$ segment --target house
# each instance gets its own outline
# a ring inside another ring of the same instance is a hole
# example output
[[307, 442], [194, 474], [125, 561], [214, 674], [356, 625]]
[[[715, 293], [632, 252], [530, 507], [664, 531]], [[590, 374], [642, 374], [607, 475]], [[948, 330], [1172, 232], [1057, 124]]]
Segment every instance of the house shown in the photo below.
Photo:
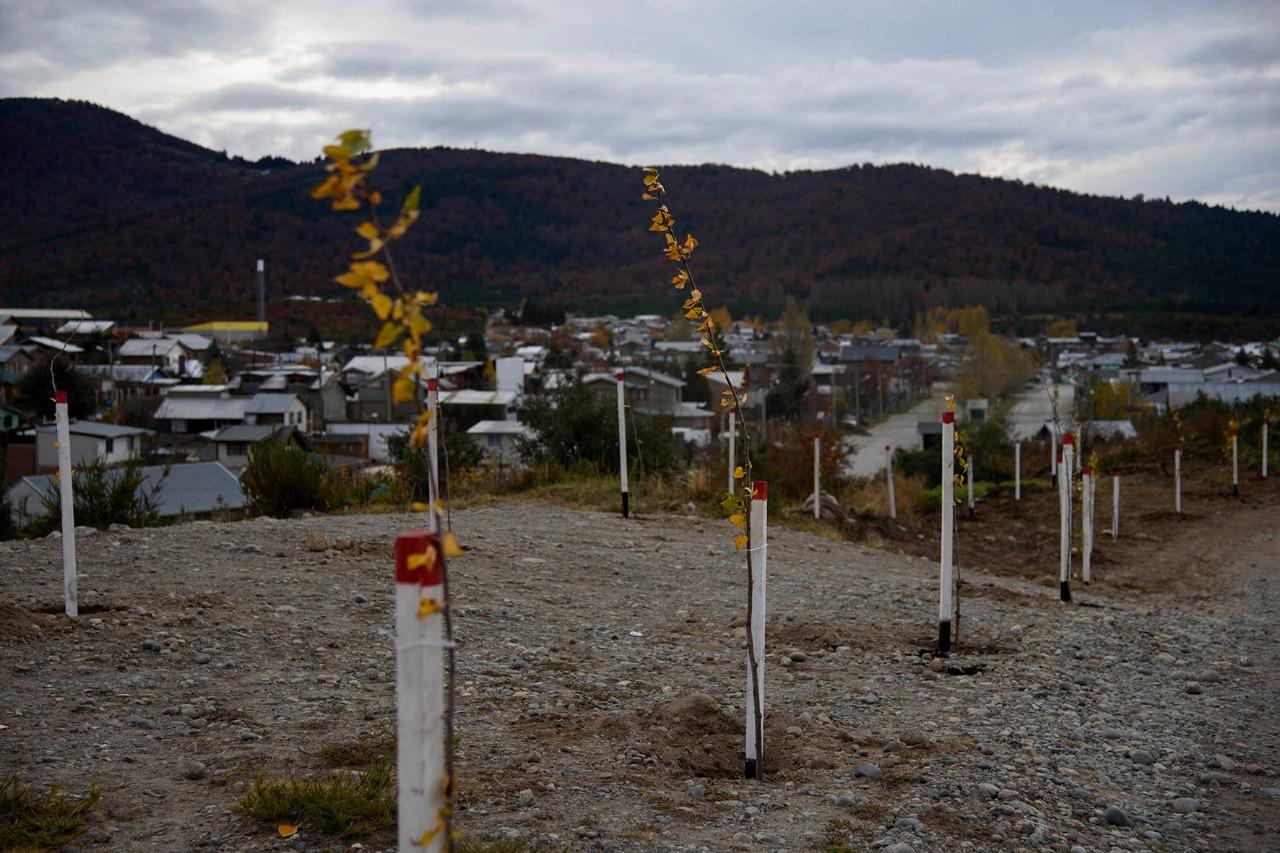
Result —
[[[181, 516], [205, 516], [215, 512], [244, 510], [246, 499], [238, 479], [225, 467], [216, 461], [142, 467], [143, 488], [156, 490], [157, 512], [161, 518], [175, 518]], [[42, 497], [50, 494], [56, 486], [52, 475], [34, 475], [21, 478], [9, 490], [6, 495], [15, 513], [35, 517], [45, 515]]]
[[74, 362], [85, 352], [83, 348], [65, 341], [41, 336], [29, 336], [27, 342], [51, 353], [58, 353], [70, 361]]
[[171, 387], [153, 416], [158, 428], [176, 434], [196, 433], [215, 430], [235, 424], [243, 423], [250, 398], [230, 397], [225, 386], [179, 385]]
[[256, 393], [248, 401], [244, 410], [244, 420], [246, 424], [296, 427], [301, 432], [307, 432], [307, 408], [295, 394], [287, 393], [268, 393]]
[[407, 435], [411, 426], [406, 423], [377, 424], [373, 423], [330, 423], [326, 433], [315, 438], [316, 447], [324, 446], [328, 447], [349, 437], [363, 441], [367, 449], [366, 458], [373, 462], [382, 463], [390, 461], [391, 456], [387, 441], [394, 436]]
[[245, 468], [254, 447], [266, 441], [279, 441], [283, 443], [295, 444], [307, 450], [307, 446], [296, 427], [264, 424], [242, 424], [221, 428], [210, 439], [216, 451], [216, 461], [233, 471]]
[[[131, 427], [85, 420], [73, 420], [69, 425], [71, 444], [71, 463], [73, 467], [95, 463], [101, 463], [109, 466], [123, 463], [141, 456], [141, 437], [152, 433], [147, 430]], [[36, 459], [38, 471], [53, 471], [58, 469], [57, 426], [50, 424], [36, 427]]]
[[533, 434], [531, 429], [518, 421], [510, 420], [480, 420], [466, 430], [468, 434], [474, 436], [490, 460], [502, 466], [519, 463], [519, 440], [531, 438]]
[[159, 396], [167, 389], [179, 384], [180, 380], [172, 378], [157, 368], [147, 365], [97, 365], [76, 364], [75, 368], [77, 372], [87, 376], [94, 383], [99, 401], [105, 406], [114, 409], [122, 406], [134, 399]]
[[978, 424], [984, 423], [987, 419], [989, 403], [987, 398], [972, 398], [966, 401], [966, 407], [968, 419], [971, 423]]
[[923, 449], [940, 449], [942, 445], [942, 423], [938, 420], [922, 420], [918, 422], [917, 431], [920, 436]]
[[[651, 414], [664, 414], [673, 411], [682, 400], [684, 381], [661, 372], [638, 366], [628, 366], [621, 369], [624, 377], [625, 400], [639, 411]], [[616, 373], [591, 373], [583, 377], [582, 382], [597, 398], [606, 403], [616, 400]]]
[[0, 403], [0, 431], [8, 431], [17, 429], [20, 424], [25, 417], [22, 412]]
[[171, 337], [153, 337], [149, 338], [134, 338], [123, 342], [113, 355], [119, 364], [150, 366], [163, 369], [176, 376], [188, 375], [188, 361], [197, 361], [196, 354], [179, 340]]

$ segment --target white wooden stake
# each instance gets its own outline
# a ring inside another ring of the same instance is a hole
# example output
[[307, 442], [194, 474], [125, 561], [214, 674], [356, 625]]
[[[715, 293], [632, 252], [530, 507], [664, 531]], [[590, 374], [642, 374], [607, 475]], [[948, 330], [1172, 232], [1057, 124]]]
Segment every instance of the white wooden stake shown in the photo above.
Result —
[[749, 514], [751, 551], [748, 556], [751, 581], [751, 621], [749, 626], [755, 658], [754, 662], [748, 656], [747, 667], [745, 761], [745, 777], [750, 778], [763, 778], [763, 738], [765, 709], [764, 670], [765, 644], [767, 561], [767, 481], [754, 481], [752, 487]]
[[821, 507], [820, 474], [820, 437], [815, 435], [813, 441], [813, 480], [814, 488], [813, 495], [814, 499], [813, 516], [815, 520], [819, 520]]
[[66, 391], [55, 391], [55, 412], [58, 447], [59, 479], [61, 514], [62, 549], [64, 576], [64, 612], [72, 619], [78, 618], [78, 583], [74, 513], [73, 478], [71, 459], [71, 442], [69, 428], [68, 395]]
[[1015, 501], [1021, 501], [1021, 446], [1020, 442], [1015, 442]]
[[1056, 422], [1050, 430], [1050, 448], [1049, 459], [1051, 471], [1051, 476], [1054, 486], [1058, 485], [1058, 476], [1062, 457], [1058, 447], [1057, 427]]
[[736, 408], [731, 408], [728, 417], [728, 484], [727, 489], [730, 494], [736, 493], [734, 472], [736, 465]]
[[1175, 449], [1174, 463], [1175, 461], [1175, 511], [1178, 515], [1182, 513], [1181, 476], [1181, 466], [1182, 450], [1180, 446]]
[[1074, 437], [1068, 432], [1063, 435], [1063, 457], [1059, 472], [1059, 487], [1061, 520], [1060, 539], [1060, 599], [1065, 602], [1071, 602], [1070, 585], [1071, 557], [1071, 522], [1072, 484]]
[[1233, 431], [1231, 436], [1232, 446], [1232, 474], [1233, 496], [1239, 496], [1239, 465], [1238, 442], [1238, 434]]
[[886, 445], [887, 462], [886, 473], [886, 478], [888, 495], [889, 515], [891, 519], [896, 519], [896, 505], [892, 446]]
[[954, 412], [948, 411], [943, 413], [942, 442], [941, 500], [942, 506], [942, 524], [940, 566], [940, 594], [938, 620], [938, 651], [940, 655], [949, 655], [951, 639], [951, 625], [953, 610], [953, 567], [954, 493]]
[[1269, 424], [1265, 419], [1262, 425], [1261, 445], [1262, 453], [1261, 472], [1263, 478], [1268, 478], [1268, 438]]
[[1091, 564], [1093, 541], [1093, 485], [1095, 477], [1091, 467], [1085, 466], [1082, 470], [1082, 580], [1085, 585], [1089, 585], [1091, 581]]
[[622, 508], [622, 514], [624, 518], [629, 517], [629, 497], [626, 432], [624, 371], [619, 370], [616, 375], [617, 383], [617, 414], [619, 433], [620, 476]]
[[975, 510], [974, 499], [974, 478], [975, 474], [973, 454], [969, 454], [966, 475], [967, 497], [969, 515], [973, 515]]
[[438, 464], [439, 432], [438, 378], [432, 377], [427, 380], [428, 387], [427, 406], [430, 417], [427, 439], [428, 449], [429, 477], [430, 527], [432, 532], [439, 532], [439, 522], [437, 510], [439, 498], [439, 468]]
[[419, 618], [424, 598], [443, 603], [443, 560], [435, 535], [424, 532], [413, 532], [396, 538], [396, 640], [397, 754], [398, 795], [398, 850], [402, 853], [435, 852], [445, 850], [447, 832], [441, 830], [425, 846], [419, 843], [423, 836], [442, 824], [445, 804], [443, 651], [443, 615], [438, 612]]
[[1112, 477], [1113, 486], [1112, 493], [1113, 515], [1112, 520], [1111, 533], [1113, 541], [1118, 539], [1120, 513], [1120, 478], [1118, 474], [1113, 472]]

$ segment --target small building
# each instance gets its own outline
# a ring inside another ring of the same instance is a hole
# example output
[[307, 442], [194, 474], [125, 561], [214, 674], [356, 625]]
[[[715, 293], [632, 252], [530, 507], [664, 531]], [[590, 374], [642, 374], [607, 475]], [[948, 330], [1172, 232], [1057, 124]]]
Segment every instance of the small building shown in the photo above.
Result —
[[174, 375], [186, 375], [188, 360], [195, 360], [195, 353], [179, 340], [168, 337], [154, 337], [152, 338], [134, 338], [123, 342], [114, 354], [115, 361], [121, 364], [147, 366], [163, 369]]
[[241, 424], [222, 428], [210, 439], [216, 451], [216, 461], [233, 471], [241, 470], [247, 466], [254, 447], [266, 441], [278, 441], [295, 445], [308, 449], [295, 426], [279, 426], [264, 424]]
[[966, 408], [969, 421], [976, 424], [984, 423], [987, 419], [987, 415], [989, 403], [987, 398], [972, 398], [966, 401]]
[[37, 362], [36, 347], [17, 344], [0, 345], [0, 369], [7, 372], [20, 379], [26, 376]]
[[257, 393], [249, 399], [244, 411], [245, 424], [295, 427], [302, 432], [307, 431], [307, 407], [294, 393]]
[[[71, 463], [73, 467], [96, 463], [101, 463], [110, 466], [124, 463], [141, 456], [141, 436], [152, 434], [147, 430], [131, 427], [85, 420], [74, 420], [69, 425], [71, 444]], [[36, 427], [36, 452], [37, 470], [41, 472], [58, 470], [57, 425], [50, 424]]]
[[521, 438], [528, 439], [534, 435], [531, 429], [518, 421], [508, 420], [480, 420], [468, 429], [467, 433], [474, 436], [491, 461], [500, 464], [516, 464], [519, 460], [519, 442]]
[[[323, 447], [329, 452], [328, 448], [335, 447], [346, 439], [349, 448], [354, 448], [353, 440], [362, 440], [366, 448], [365, 458], [375, 463], [386, 463], [391, 459], [388, 441], [391, 437], [408, 435], [411, 425], [406, 423], [330, 423], [325, 434], [317, 437], [314, 444], [318, 448]], [[346, 451], [342, 451], [343, 455], [356, 455]]]
[[24, 418], [23, 413], [17, 410], [0, 403], [0, 431], [6, 432], [17, 429]]
[[942, 423], [938, 420], [923, 420], [918, 422], [917, 431], [920, 436], [923, 449], [941, 449], [942, 445]]
[[250, 398], [231, 398], [224, 386], [201, 386], [179, 385], [170, 389], [153, 416], [157, 428], [176, 434], [196, 433], [209, 431], [244, 422], [245, 414]]

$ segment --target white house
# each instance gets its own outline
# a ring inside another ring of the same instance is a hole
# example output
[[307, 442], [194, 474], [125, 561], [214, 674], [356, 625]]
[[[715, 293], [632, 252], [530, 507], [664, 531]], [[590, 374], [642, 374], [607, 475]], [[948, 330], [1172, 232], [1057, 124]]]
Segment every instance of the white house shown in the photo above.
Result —
[[474, 436], [489, 458], [493, 461], [502, 464], [515, 464], [519, 461], [518, 442], [519, 438], [530, 438], [534, 435], [531, 429], [518, 421], [510, 420], [480, 420], [466, 431]]
[[[73, 467], [98, 462], [110, 465], [123, 463], [140, 456], [142, 435], [151, 434], [148, 430], [93, 421], [77, 420], [69, 424], [71, 443], [71, 463]], [[58, 454], [56, 428], [55, 424], [36, 427], [37, 447], [37, 469], [43, 471], [57, 470], [58, 465]]]
[[290, 393], [275, 393], [265, 392], [256, 394], [249, 400], [244, 412], [244, 420], [247, 425], [293, 426], [302, 432], [307, 432], [307, 407], [297, 395]]

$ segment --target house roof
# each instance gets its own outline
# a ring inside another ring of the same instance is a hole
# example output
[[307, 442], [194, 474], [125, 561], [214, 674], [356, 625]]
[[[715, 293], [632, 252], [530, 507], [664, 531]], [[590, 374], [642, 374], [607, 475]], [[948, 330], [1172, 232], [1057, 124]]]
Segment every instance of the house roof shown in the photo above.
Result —
[[0, 345], [0, 364], [6, 363], [18, 355], [25, 355], [30, 359], [33, 348], [27, 346], [16, 344], [11, 344], [7, 345]]
[[108, 320], [69, 320], [58, 328], [56, 332], [58, 335], [79, 334], [95, 334], [108, 332], [115, 326], [115, 322]]
[[497, 420], [480, 420], [466, 431], [471, 435], [501, 435], [532, 436], [533, 432], [529, 427], [517, 421]]
[[245, 408], [245, 414], [283, 414], [299, 400], [295, 394], [287, 393], [258, 393], [251, 398]]
[[[101, 438], [114, 438], [153, 434], [150, 430], [88, 420], [72, 420], [69, 425], [69, 429], [72, 434], [90, 436]], [[56, 425], [50, 424], [37, 427], [37, 433], [56, 433]]]
[[149, 365], [95, 365], [77, 364], [74, 368], [76, 372], [89, 376], [102, 377], [108, 377], [114, 381], [163, 385], [177, 385], [179, 380], [167, 377], [160, 369]]
[[183, 420], [242, 420], [248, 403], [248, 398], [206, 397], [191, 396], [167, 396], [156, 410], [154, 418], [158, 420], [178, 419]]
[[210, 439], [216, 443], [255, 443], [269, 438], [276, 433], [277, 427], [269, 424], [238, 424], [225, 427], [217, 431]]
[[157, 357], [166, 356], [174, 349], [180, 347], [180, 343], [176, 340], [169, 338], [136, 338], [124, 341], [116, 352], [117, 357]]
[[[632, 383], [643, 383], [654, 382], [676, 388], [682, 388], [686, 383], [682, 380], [668, 375], [659, 371], [637, 366], [626, 366], [621, 369], [627, 377], [624, 381]], [[581, 380], [585, 384], [604, 381], [616, 382], [616, 372], [607, 373], [598, 372], [585, 375]]]
[[515, 391], [489, 391], [470, 389], [464, 389], [439, 393], [439, 405], [509, 406], [515, 402], [517, 395]]
[[70, 354], [76, 354], [83, 353], [84, 349], [68, 342], [42, 336], [29, 336], [28, 342], [47, 348]]
[[[158, 512], [161, 517], [170, 518], [186, 513], [200, 514], [219, 509], [238, 510], [245, 506], [246, 500], [238, 480], [227, 468], [217, 462], [178, 463], [166, 466], [147, 466], [141, 469], [145, 485], [157, 488]], [[23, 477], [8, 493], [17, 505], [25, 504], [25, 511], [34, 516], [43, 515], [45, 511], [38, 496], [48, 493], [53, 486], [53, 478], [49, 475]]]
[[17, 327], [9, 324], [0, 324], [0, 344], [5, 344], [15, 336], [17, 331]]

